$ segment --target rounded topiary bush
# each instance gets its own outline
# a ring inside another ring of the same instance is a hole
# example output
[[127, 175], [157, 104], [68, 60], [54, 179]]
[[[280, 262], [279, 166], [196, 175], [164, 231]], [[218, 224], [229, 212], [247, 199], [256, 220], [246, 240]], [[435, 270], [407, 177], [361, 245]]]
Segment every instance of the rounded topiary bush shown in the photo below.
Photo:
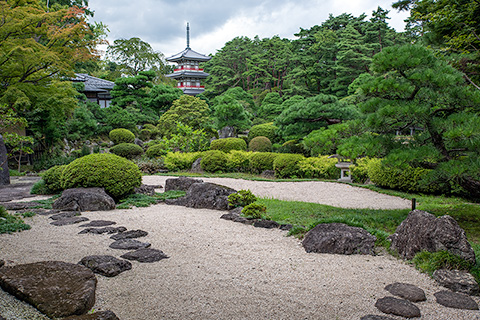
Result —
[[258, 152], [270, 152], [272, 149], [272, 144], [269, 138], [268, 138], [264, 136], [257, 136], [251, 140], [248, 146], [249, 150], [249, 151]]
[[265, 124], [261, 124], [252, 126], [248, 134], [248, 140], [250, 141], [254, 138], [259, 136], [263, 136], [268, 138], [271, 141], [275, 141], [277, 136], [276, 133], [278, 129], [279, 128], [272, 123], [263, 123]]
[[298, 164], [300, 161], [304, 160], [304, 156], [299, 154], [280, 154], [274, 159], [273, 165], [275, 172], [275, 177], [280, 178], [296, 178], [301, 177], [302, 173]]
[[135, 139], [135, 136], [130, 130], [126, 129], [118, 128], [120, 129], [115, 129], [111, 131], [110, 130], [109, 136], [110, 140], [115, 144], [126, 143], [133, 143]]
[[201, 163], [201, 168], [207, 172], [212, 172], [225, 171], [227, 167], [227, 155], [223, 152], [219, 150], [211, 150], [203, 153]]
[[240, 150], [244, 151], [247, 149], [247, 145], [244, 139], [240, 138], [223, 138], [225, 139], [221, 139], [213, 140], [210, 145], [210, 149], [213, 150], [218, 150], [222, 151], [226, 153], [230, 152], [232, 150]]
[[170, 152], [170, 149], [163, 143], [159, 144], [157, 144], [149, 147], [146, 152], [147, 157], [152, 158], [156, 158], [164, 156], [169, 152]]
[[152, 132], [148, 129], [142, 129], [139, 134], [139, 139], [143, 141], [146, 141], [150, 139], [152, 135]]
[[122, 157], [112, 154], [92, 154], [87, 156], [77, 159], [65, 167], [62, 176], [62, 189], [66, 189], [80, 187], [100, 187], [104, 188], [106, 192], [114, 198], [119, 199], [133, 192], [134, 188], [140, 186], [142, 181], [141, 173], [137, 165], [130, 161]]
[[275, 153], [265, 152], [254, 152], [250, 155], [249, 160], [250, 170], [254, 173], [261, 173], [266, 170], [273, 170], [273, 163], [275, 159], [279, 154]]
[[228, 197], [228, 202], [230, 206], [235, 207], [244, 207], [257, 201], [257, 197], [249, 190], [246, 190], [242, 189], [235, 193], [230, 194]]
[[151, 124], [145, 124], [143, 127], [143, 129], [149, 130], [151, 135], [150, 134], [150, 139], [155, 139], [160, 133], [159, 129], [155, 126]]
[[52, 167], [51, 168], [44, 172], [42, 178], [45, 182], [45, 185], [47, 189], [50, 193], [57, 193], [63, 190], [61, 182], [62, 175], [64, 170], [66, 167], [66, 165], [60, 165]]
[[139, 155], [143, 154], [143, 149], [139, 146], [135, 144], [131, 143], [120, 143], [120, 144], [113, 146], [115, 147], [110, 148], [110, 152], [116, 155], [127, 158], [128, 159], [132, 159], [139, 156]]

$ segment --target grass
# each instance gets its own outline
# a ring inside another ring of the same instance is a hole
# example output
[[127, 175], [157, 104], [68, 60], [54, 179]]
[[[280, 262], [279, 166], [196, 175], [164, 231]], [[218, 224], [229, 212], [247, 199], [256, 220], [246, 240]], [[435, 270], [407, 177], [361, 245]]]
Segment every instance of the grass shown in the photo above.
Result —
[[120, 203], [115, 207], [118, 209], [130, 209], [134, 207], [147, 207], [154, 204], [164, 201], [167, 199], [173, 199], [181, 197], [187, 194], [183, 191], [179, 191], [174, 190], [161, 193], [157, 193], [153, 196], [149, 196], [144, 194], [130, 194], [127, 198], [120, 200]]
[[19, 217], [9, 214], [7, 212], [4, 208], [0, 206], [0, 234], [6, 233], [10, 233], [30, 229], [31, 227], [27, 224]]

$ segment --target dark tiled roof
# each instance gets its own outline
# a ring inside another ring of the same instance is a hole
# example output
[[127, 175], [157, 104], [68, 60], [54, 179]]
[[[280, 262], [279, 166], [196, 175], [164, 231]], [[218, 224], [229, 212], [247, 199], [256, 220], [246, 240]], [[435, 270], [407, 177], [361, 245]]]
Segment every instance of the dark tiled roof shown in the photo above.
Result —
[[209, 76], [209, 74], [204, 72], [198, 71], [179, 71], [169, 74], [167, 74], [166, 77], [175, 78], [185, 77], [198, 78], [205, 78]]
[[184, 59], [198, 61], [207, 61], [211, 59], [211, 57], [201, 54], [189, 48], [186, 48], [186, 49], [179, 53], [168, 58], [166, 58], [167, 61], [174, 62]]
[[83, 74], [77, 73], [75, 78], [71, 79], [71, 81], [76, 82], [83, 82], [85, 86], [85, 92], [98, 92], [109, 91], [113, 89], [114, 83], [114, 82], [94, 77], [87, 74]]

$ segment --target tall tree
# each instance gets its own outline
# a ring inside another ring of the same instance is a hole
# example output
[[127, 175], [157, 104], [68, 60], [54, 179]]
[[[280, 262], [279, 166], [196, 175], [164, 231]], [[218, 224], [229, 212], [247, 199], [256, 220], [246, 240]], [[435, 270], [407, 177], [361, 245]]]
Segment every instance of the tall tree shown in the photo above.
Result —
[[117, 105], [120, 107], [124, 108], [130, 105], [142, 110], [149, 104], [149, 89], [153, 87], [152, 81], [155, 76], [155, 71], [140, 71], [136, 76], [128, 77], [122, 77], [115, 80], [115, 85], [111, 91], [112, 98], [112, 104]]

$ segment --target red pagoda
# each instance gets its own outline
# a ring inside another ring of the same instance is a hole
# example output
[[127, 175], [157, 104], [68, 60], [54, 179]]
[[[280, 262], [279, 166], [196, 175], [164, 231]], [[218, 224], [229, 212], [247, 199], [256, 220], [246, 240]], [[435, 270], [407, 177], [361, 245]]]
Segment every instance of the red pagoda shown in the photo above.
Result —
[[177, 87], [183, 91], [186, 94], [194, 96], [201, 93], [205, 90], [201, 83], [201, 79], [204, 79], [210, 75], [202, 69], [198, 67], [200, 63], [210, 60], [212, 58], [191, 50], [189, 43], [190, 42], [189, 25], [187, 22], [187, 48], [181, 52], [166, 59], [168, 61], [177, 63], [178, 65], [174, 72], [165, 76], [178, 80], [177, 81]]

